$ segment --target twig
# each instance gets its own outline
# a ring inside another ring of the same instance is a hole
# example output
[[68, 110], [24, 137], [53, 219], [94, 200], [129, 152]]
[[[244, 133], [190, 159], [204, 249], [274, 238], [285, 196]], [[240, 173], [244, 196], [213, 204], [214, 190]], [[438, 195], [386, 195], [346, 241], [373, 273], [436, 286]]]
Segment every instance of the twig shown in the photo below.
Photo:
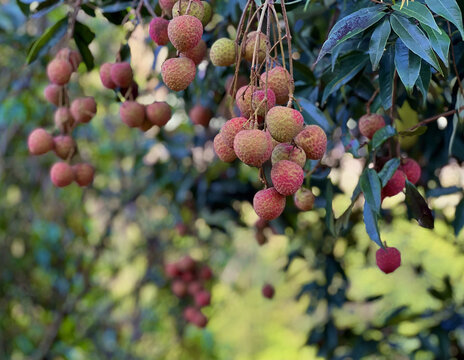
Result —
[[286, 9], [285, 2], [285, 0], [281, 0], [282, 13], [285, 25], [287, 41], [288, 52], [289, 56], [289, 68], [290, 72], [289, 91], [289, 98], [288, 102], [287, 107], [291, 107], [293, 102], [293, 91], [294, 87], [293, 68], [292, 44], [291, 43], [292, 38], [289, 25]]
[[370, 115], [369, 114], [371, 113], [370, 108], [371, 105], [374, 100], [378, 94], [379, 93], [379, 89], [380, 88], [376, 89], [371, 97], [366, 104], [366, 114]]
[[409, 129], [405, 130], [406, 132], [410, 132], [415, 130], [416, 129], [429, 123], [433, 122], [437, 120], [441, 117], [446, 117], [455, 114], [456, 112], [460, 112], [464, 110], [464, 106], [462, 106], [458, 109], [454, 109], [428, 118], [420, 122], [414, 126]]

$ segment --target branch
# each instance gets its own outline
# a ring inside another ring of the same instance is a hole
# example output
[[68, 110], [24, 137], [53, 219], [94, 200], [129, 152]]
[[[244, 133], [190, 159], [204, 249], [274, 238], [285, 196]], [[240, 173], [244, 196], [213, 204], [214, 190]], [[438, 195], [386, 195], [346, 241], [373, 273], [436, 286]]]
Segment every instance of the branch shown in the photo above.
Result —
[[462, 106], [458, 109], [454, 109], [434, 116], [426, 119], [420, 122], [406, 131], [408, 132], [413, 131], [418, 128], [427, 124], [435, 121], [441, 117], [446, 117], [455, 114], [456, 112], [460, 112], [464, 110], [464, 106]]

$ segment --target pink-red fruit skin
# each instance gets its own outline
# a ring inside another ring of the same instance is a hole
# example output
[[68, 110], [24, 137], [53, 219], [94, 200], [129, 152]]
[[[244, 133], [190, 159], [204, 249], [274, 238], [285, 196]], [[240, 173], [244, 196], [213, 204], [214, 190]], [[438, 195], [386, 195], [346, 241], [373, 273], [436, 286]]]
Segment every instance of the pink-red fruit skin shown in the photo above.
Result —
[[245, 130], [238, 132], [234, 139], [234, 151], [239, 159], [247, 165], [257, 167], [261, 167], [271, 156], [273, 147], [270, 135], [266, 132], [256, 129], [251, 130]]
[[304, 150], [308, 159], [315, 160], [321, 160], [326, 150], [327, 144], [327, 137], [323, 129], [316, 125], [309, 125], [302, 130], [295, 138], [295, 143]]
[[56, 106], [60, 106], [60, 101], [61, 99], [61, 103], [65, 100], [60, 98], [64, 96], [63, 92], [62, 94], [63, 87], [55, 84], [49, 84], [44, 90], [44, 96], [47, 101]]
[[174, 91], [181, 91], [186, 89], [194, 79], [196, 74], [196, 68], [194, 62], [190, 59], [186, 57], [182, 57], [178, 58], [174, 58], [168, 59], [162, 64], [161, 70], [161, 74], [164, 82], [166, 86], [170, 89]]
[[253, 200], [253, 207], [256, 213], [261, 219], [268, 220], [273, 220], [280, 216], [285, 208], [286, 201], [286, 197], [277, 192], [275, 188], [272, 187], [267, 189], [261, 190], [256, 193]]
[[276, 104], [281, 105], [286, 105], [289, 99], [289, 94], [290, 90], [294, 91], [294, 86], [293, 82], [290, 82], [290, 75], [287, 70], [280, 66], [277, 66], [269, 71], [262, 74], [260, 78], [260, 84], [263, 89], [267, 83], [268, 88], [272, 89], [275, 94], [276, 98]]
[[121, 105], [120, 110], [120, 115], [123, 122], [130, 127], [138, 127], [142, 125], [144, 121], [145, 117], [145, 107], [142, 105], [134, 101], [126, 101]]
[[385, 127], [385, 123], [384, 119], [381, 115], [375, 114], [367, 114], [362, 116], [359, 120], [358, 124], [360, 132], [362, 135], [370, 139], [372, 139], [375, 133], [381, 128]]
[[82, 61], [82, 58], [79, 52], [68, 48], [63, 48], [56, 54], [55, 58], [60, 59], [62, 59], [68, 61], [71, 65], [73, 69], [73, 71], [77, 71], [79, 65]]
[[206, 41], [200, 40], [200, 42], [193, 48], [185, 52], [182, 52], [181, 55], [183, 57], [187, 57], [191, 59], [194, 63], [195, 65], [199, 65], [205, 57], [207, 52], [207, 46], [205, 42]]
[[208, 291], [204, 290], [201, 291], [195, 294], [195, 304], [199, 307], [209, 306], [211, 299], [211, 295]]
[[193, 16], [189, 15], [183, 15], [178, 17], [173, 18], [169, 23], [168, 28], [168, 35], [169, 39], [173, 45], [178, 51], [183, 52], [187, 51], [194, 48], [200, 41], [203, 33], [203, 27], [200, 20]]
[[100, 68], [100, 78], [102, 83], [104, 87], [109, 89], [113, 89], [117, 88], [117, 86], [113, 81], [111, 78], [111, 69], [114, 64], [112, 63], [104, 63]]
[[83, 97], [81, 98], [77, 98], [71, 103], [70, 110], [72, 116], [74, 120], [80, 123], [87, 123], [93, 118], [96, 113], [97, 107], [94, 97]]
[[297, 110], [282, 106], [277, 106], [270, 109], [266, 117], [267, 128], [274, 139], [280, 142], [289, 142], [303, 130], [304, 122], [302, 114]]
[[262, 293], [263, 297], [270, 299], [271, 299], [274, 297], [275, 291], [274, 287], [272, 285], [268, 284], [265, 284], [262, 289]]
[[295, 205], [299, 210], [303, 211], [307, 211], [312, 210], [314, 205], [315, 199], [314, 195], [310, 189], [305, 188], [301, 188], [295, 193], [294, 197], [294, 201]]
[[247, 123], [247, 119], [244, 117], [236, 117], [229, 120], [222, 126], [221, 131], [222, 137], [225, 144], [230, 147], [233, 148], [234, 141], [235, 135], [236, 137], [237, 133], [243, 130], [246, 123]]
[[420, 180], [421, 174], [421, 167], [415, 160], [408, 158], [403, 161], [403, 162], [400, 168], [404, 173], [407, 178], [411, 183], [415, 185]]
[[169, 21], [163, 18], [158, 17], [154, 17], [150, 22], [149, 27], [149, 34], [152, 40], [158, 45], [163, 46], [168, 44], [169, 40], [168, 36], [167, 29], [169, 22]]
[[165, 102], [155, 102], [150, 104], [145, 107], [146, 116], [149, 121], [154, 125], [161, 127], [165, 125], [170, 120], [171, 116], [171, 109], [169, 105]]
[[216, 154], [219, 158], [221, 160], [224, 162], [233, 162], [237, 157], [235, 153], [233, 148], [230, 147], [225, 143], [223, 133], [221, 132], [216, 135], [213, 141], [213, 147]]
[[395, 271], [401, 264], [401, 255], [399, 250], [393, 247], [388, 247], [384, 249], [383, 248], [377, 249], [376, 256], [376, 263], [380, 270], [387, 274]]
[[53, 137], [45, 130], [41, 128], [37, 128], [31, 132], [28, 138], [28, 146], [29, 152], [33, 155], [39, 155], [44, 154], [52, 150], [54, 146]]
[[94, 177], [94, 173], [95, 171], [93, 167], [89, 164], [85, 163], [81, 163], [74, 165], [72, 168], [73, 170], [76, 183], [80, 186], [83, 187], [89, 186], [93, 181]]
[[75, 143], [71, 136], [67, 135], [59, 135], [55, 137], [54, 138], [54, 148], [55, 154], [59, 157], [64, 160], [71, 156], [74, 151], [75, 147]]
[[381, 194], [382, 198], [394, 196], [401, 192], [405, 186], [405, 176], [403, 172], [399, 169], [395, 171], [395, 172], [391, 178], [382, 190]]
[[274, 147], [271, 158], [271, 161], [273, 165], [281, 160], [288, 160], [296, 163], [303, 168], [306, 162], [306, 155], [304, 151], [299, 147], [295, 145], [288, 143], [279, 143]]
[[57, 85], [64, 85], [68, 83], [70, 79], [72, 72], [73, 72], [73, 68], [69, 61], [61, 59], [54, 59], [47, 65], [47, 75], [50, 81], [51, 82]]
[[121, 88], [125, 88], [130, 86], [133, 80], [133, 74], [132, 69], [129, 63], [125, 62], [120, 62], [112, 65], [110, 71], [110, 75], [113, 82], [117, 86]]
[[274, 107], [276, 102], [274, 93], [271, 89], [267, 89], [267, 97], [264, 90], [258, 90], [253, 93], [252, 101], [252, 105], [253, 113], [256, 111], [257, 116], [264, 117], [269, 110]]
[[53, 165], [50, 170], [50, 177], [53, 184], [58, 187], [64, 187], [70, 185], [74, 180], [74, 173], [71, 166], [67, 163], [63, 162], [58, 162]]
[[196, 104], [189, 112], [189, 116], [193, 124], [198, 125], [200, 125], [204, 127], [208, 127], [210, 121], [213, 115], [212, 111], [210, 109], [199, 104]]
[[299, 165], [294, 162], [287, 160], [281, 160], [272, 166], [271, 173], [271, 177], [274, 187], [281, 195], [288, 196], [294, 194], [301, 186], [304, 180], [304, 173], [303, 169]]

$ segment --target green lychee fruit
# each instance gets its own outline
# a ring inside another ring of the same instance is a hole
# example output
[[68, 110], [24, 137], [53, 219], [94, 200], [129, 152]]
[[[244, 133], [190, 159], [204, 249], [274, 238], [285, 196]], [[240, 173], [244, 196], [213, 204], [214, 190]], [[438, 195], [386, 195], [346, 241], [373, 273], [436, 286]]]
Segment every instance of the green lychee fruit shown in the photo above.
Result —
[[[191, 2], [187, 0], [180, 0], [175, 3], [172, 9], [172, 14], [174, 18], [180, 16], [185, 15], [189, 15], [193, 16], [202, 21], [204, 16], [204, 6], [200, 0], [192, 0]], [[187, 9], [189, 5], [189, 3], [191, 4], [187, 14]]]
[[71, 157], [75, 150], [76, 146], [75, 142], [70, 135], [58, 135], [53, 138], [54, 144], [54, 150], [56, 155], [62, 159], [65, 160]]
[[64, 85], [68, 83], [70, 79], [71, 75], [73, 71], [73, 68], [69, 61], [61, 59], [54, 59], [47, 65], [47, 74], [48, 78], [53, 84], [60, 85]]
[[78, 163], [80, 164], [75, 164], [72, 168], [74, 175], [74, 179], [79, 186], [84, 187], [88, 186], [93, 182], [95, 170], [94, 169], [90, 164], [86, 163]]
[[286, 197], [278, 193], [275, 188], [272, 187], [267, 189], [261, 190], [256, 193], [253, 200], [253, 207], [257, 215], [262, 219], [271, 221], [275, 219], [281, 215], [285, 207], [286, 201]]
[[267, 42], [268, 40], [265, 34], [261, 32], [253, 31], [248, 34], [247, 37], [244, 49], [244, 57], [247, 61], [252, 62], [255, 45], [257, 42], [257, 65], [264, 61], [266, 57], [267, 47]]
[[296, 144], [304, 150], [308, 159], [315, 160], [323, 159], [322, 158], [326, 150], [327, 144], [327, 137], [323, 129], [316, 125], [309, 125], [302, 130], [294, 139]]
[[[265, 90], [258, 90], [253, 93], [252, 100], [252, 104], [253, 114], [256, 110], [257, 116], [264, 117], [269, 110], [275, 106], [275, 94], [271, 89], [267, 89], [267, 98], [265, 95]], [[263, 100], [266, 98], [265, 102]]]
[[131, 67], [128, 62], [119, 62], [112, 65], [110, 71], [110, 77], [113, 82], [117, 87], [124, 88], [128, 87], [132, 84], [133, 80], [133, 72]]
[[165, 125], [170, 120], [172, 115], [170, 106], [165, 102], [155, 102], [145, 107], [146, 118], [154, 125], [161, 127]]
[[372, 139], [375, 133], [381, 128], [385, 127], [385, 123], [384, 119], [381, 115], [377, 114], [367, 114], [362, 116], [359, 120], [358, 124], [360, 133], [367, 138]]
[[189, 58], [193, 61], [195, 65], [199, 65], [205, 57], [207, 52], [207, 46], [204, 40], [200, 40], [199, 42], [194, 48], [180, 54], [180, 56]]
[[163, 18], [159, 17], [155, 17], [150, 21], [149, 26], [149, 34], [151, 39], [158, 45], [163, 46], [168, 44], [169, 42], [168, 34], [167, 30], [169, 22], [169, 21]]
[[211, 5], [207, 2], [205, 1], [201, 1], [202, 4], [204, 9], [204, 14], [202, 20], [202, 25], [205, 27], [211, 20], [213, 14]]
[[71, 103], [70, 110], [73, 119], [79, 123], [88, 123], [95, 115], [97, 110], [96, 105], [95, 99], [92, 97], [80, 97], [82, 98], [77, 98]]
[[403, 190], [405, 186], [405, 180], [406, 178], [404, 173], [401, 169], [397, 169], [393, 175], [387, 183], [383, 188], [381, 192], [381, 196], [382, 198], [395, 196]]
[[270, 109], [266, 117], [266, 121], [267, 127], [272, 137], [276, 140], [280, 142], [291, 142], [294, 137], [302, 131], [304, 125], [304, 121], [303, 117], [299, 111], [287, 107], [281, 106], [276, 106]]
[[287, 70], [280, 66], [278, 66], [262, 74], [260, 78], [260, 84], [262, 88], [265, 88], [267, 82], [267, 86], [274, 91], [276, 98], [276, 104], [281, 105], [286, 105], [289, 99], [289, 92], [294, 89], [294, 84], [290, 81], [291, 79], [290, 75]]
[[234, 151], [239, 159], [246, 164], [250, 166], [260, 167], [270, 158], [272, 151], [272, 142], [269, 134], [260, 130], [255, 129], [251, 130], [245, 130], [238, 132], [234, 139]]
[[216, 135], [214, 139], [213, 144], [214, 150], [217, 155], [219, 159], [225, 162], [230, 162], [234, 161], [237, 157], [232, 147], [230, 147], [225, 143], [224, 138], [222, 132]]
[[63, 48], [56, 54], [55, 58], [64, 60], [68, 61], [71, 65], [73, 69], [73, 71], [77, 71], [79, 65], [82, 61], [82, 58], [79, 52], [68, 48]]
[[247, 119], [243, 117], [236, 117], [229, 120], [222, 126], [221, 131], [224, 143], [228, 146], [232, 148], [233, 148], [234, 143], [234, 139], [238, 132], [239, 132], [245, 129], [245, 124], [247, 124]]
[[271, 179], [275, 189], [281, 194], [285, 196], [288, 196], [296, 193], [303, 183], [304, 179], [304, 172], [302, 168], [297, 164], [291, 161], [287, 160], [281, 160], [276, 163], [272, 166], [271, 173]]
[[294, 162], [303, 168], [306, 162], [306, 155], [304, 151], [299, 147], [295, 145], [288, 143], [279, 143], [274, 147], [271, 158], [271, 161], [273, 165], [281, 160], [288, 160]]
[[54, 146], [53, 137], [45, 129], [41, 128], [37, 128], [32, 131], [29, 135], [28, 140], [28, 147], [30, 154], [35, 155], [39, 155], [44, 154], [52, 150]]
[[213, 115], [212, 111], [208, 108], [201, 105], [202, 104], [198, 104], [196, 105], [190, 109], [189, 113], [189, 117], [193, 124], [198, 125], [200, 125], [204, 127], [208, 127], [210, 121]]
[[74, 174], [72, 168], [68, 163], [64, 162], [57, 162], [51, 167], [50, 172], [50, 177], [53, 184], [58, 187], [64, 187], [70, 185], [74, 180]]
[[120, 105], [120, 116], [123, 122], [130, 127], [137, 127], [141, 126], [145, 118], [145, 106], [134, 101], [126, 101]]
[[194, 79], [196, 74], [196, 68], [194, 62], [190, 59], [186, 57], [182, 57], [178, 58], [174, 58], [168, 59], [162, 64], [161, 70], [161, 74], [164, 82], [166, 86], [170, 89], [174, 91], [181, 91], [187, 88]]
[[419, 164], [414, 160], [410, 158], [409, 158], [402, 160], [402, 166], [401, 164], [400, 168], [404, 173], [409, 181], [413, 184], [415, 185], [420, 180], [421, 176], [421, 168]]
[[302, 211], [307, 211], [312, 210], [314, 205], [315, 199], [315, 197], [311, 190], [306, 188], [302, 187], [294, 194], [294, 202], [296, 207]]
[[60, 107], [55, 110], [54, 117], [54, 122], [56, 127], [62, 132], [73, 125], [74, 121], [74, 120], [68, 107]]
[[49, 84], [44, 90], [44, 96], [47, 101], [56, 106], [60, 106], [60, 105], [65, 103], [65, 94], [63, 90], [63, 87], [58, 85], [53, 84]]
[[236, 57], [236, 50], [235, 43], [233, 40], [226, 38], [220, 38], [214, 42], [211, 48], [210, 53], [210, 58], [213, 65], [218, 66], [229, 66], [235, 63]]
[[177, 50], [181, 52], [185, 52], [189, 50], [194, 48], [200, 41], [203, 33], [203, 27], [200, 20], [193, 16], [189, 15], [181, 15], [183, 16], [176, 17], [170, 20], [168, 27], [168, 35], [169, 39], [173, 45]]
[[111, 78], [111, 69], [113, 65], [113, 63], [105, 63], [101, 65], [100, 70], [100, 78], [102, 83], [104, 87], [109, 89], [113, 89], [117, 88], [117, 86], [113, 81]]

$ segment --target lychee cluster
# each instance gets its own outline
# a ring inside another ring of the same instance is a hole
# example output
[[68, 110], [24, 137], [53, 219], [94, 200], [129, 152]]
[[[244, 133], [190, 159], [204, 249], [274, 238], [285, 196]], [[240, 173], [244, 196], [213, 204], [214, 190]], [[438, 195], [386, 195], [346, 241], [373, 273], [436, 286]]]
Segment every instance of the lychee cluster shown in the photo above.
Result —
[[166, 264], [164, 270], [166, 276], [171, 282], [171, 290], [173, 294], [179, 298], [184, 299], [186, 304], [188, 303], [184, 309], [184, 319], [188, 322], [193, 324], [201, 328], [205, 327], [208, 321], [207, 317], [202, 313], [201, 308], [210, 305], [211, 299], [211, 294], [206, 288], [207, 283], [213, 276], [210, 266], [200, 264], [189, 256], [185, 256], [178, 261]]
[[93, 182], [94, 174], [94, 168], [86, 162], [77, 162], [71, 166], [71, 162], [77, 155], [77, 145], [72, 136], [72, 131], [77, 125], [88, 123], [96, 113], [96, 103], [93, 97], [77, 97], [70, 103], [67, 86], [73, 74], [77, 69], [82, 60], [79, 52], [66, 48], [62, 48], [47, 66], [47, 73], [50, 83], [44, 90], [44, 96], [46, 100], [57, 107], [54, 114], [55, 131], [50, 132], [42, 128], [36, 128], [28, 136], [28, 151], [33, 155], [41, 155], [52, 151], [62, 160], [53, 164], [50, 170], [50, 177], [53, 184], [58, 187], [65, 187], [74, 182], [83, 187], [88, 186]]
[[381, 196], [382, 200], [386, 197], [390, 197], [394, 196], [403, 191], [405, 185], [406, 179], [415, 185], [420, 180], [421, 174], [421, 168], [419, 164], [414, 160], [410, 158], [402, 159], [402, 163], [387, 183], [383, 188], [381, 192]]

